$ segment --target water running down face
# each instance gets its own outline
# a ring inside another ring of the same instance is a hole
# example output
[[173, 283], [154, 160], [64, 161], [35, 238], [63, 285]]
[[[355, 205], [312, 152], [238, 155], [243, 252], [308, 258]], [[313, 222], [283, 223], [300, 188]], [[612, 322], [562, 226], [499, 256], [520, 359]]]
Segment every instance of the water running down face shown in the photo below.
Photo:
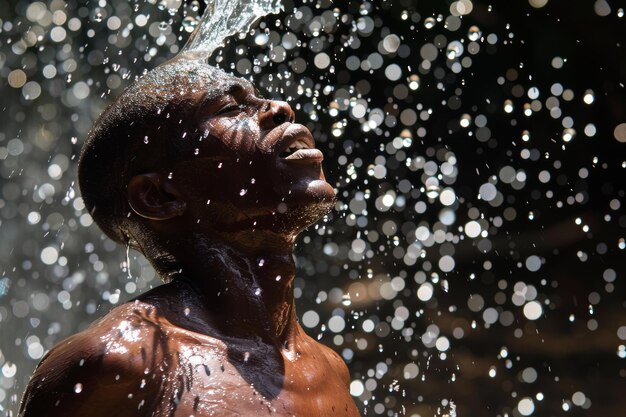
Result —
[[[180, 138], [168, 138], [168, 140], [191, 141], [193, 152], [179, 157], [167, 170], [167, 180], [175, 190], [172, 194], [185, 203], [186, 215], [193, 220], [195, 233], [206, 227], [212, 232], [231, 232], [250, 228], [294, 235], [305, 227], [316, 221], [332, 207], [335, 196], [332, 187], [326, 182], [321, 166], [323, 155], [315, 146], [314, 138], [306, 127], [294, 122], [295, 115], [287, 102], [260, 98], [252, 84], [247, 81], [221, 73], [215, 82], [208, 83], [202, 78], [192, 82], [179, 98], [184, 99], [187, 116], [179, 121], [174, 117], [171, 123], [181, 123], [185, 128]], [[136, 214], [142, 215], [141, 210], [135, 209]]]

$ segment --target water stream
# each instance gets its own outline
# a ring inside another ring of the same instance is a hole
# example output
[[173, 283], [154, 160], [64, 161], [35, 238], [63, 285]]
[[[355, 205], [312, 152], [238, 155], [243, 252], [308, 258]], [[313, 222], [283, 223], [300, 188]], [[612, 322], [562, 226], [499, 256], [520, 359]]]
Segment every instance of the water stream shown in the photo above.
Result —
[[180, 53], [199, 53], [203, 58], [208, 59], [217, 47], [223, 46], [227, 38], [238, 33], [246, 33], [255, 21], [266, 15], [279, 12], [282, 8], [280, 0], [238, 0], [234, 1], [228, 0], [209, 0], [198, 26], [189, 38]]

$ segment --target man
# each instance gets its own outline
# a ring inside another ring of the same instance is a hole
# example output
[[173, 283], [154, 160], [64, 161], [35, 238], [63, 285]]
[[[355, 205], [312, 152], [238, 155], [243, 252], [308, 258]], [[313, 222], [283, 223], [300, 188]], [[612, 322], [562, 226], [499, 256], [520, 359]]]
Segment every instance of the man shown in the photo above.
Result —
[[359, 416], [349, 392], [349, 373], [338, 354], [307, 336], [297, 322], [293, 299], [294, 262], [292, 252], [296, 234], [329, 211], [335, 199], [333, 188], [325, 181], [321, 166], [323, 157], [306, 127], [294, 123], [294, 113], [287, 103], [259, 98], [252, 85], [190, 57], [181, 57], [150, 72], [124, 92], [100, 117], [84, 146], [79, 165], [79, 180], [84, 200], [97, 224], [114, 240], [138, 248], [150, 261], [166, 284], [114, 309], [86, 330], [60, 343], [45, 356], [32, 378], [22, 402], [20, 416], [196, 416]]

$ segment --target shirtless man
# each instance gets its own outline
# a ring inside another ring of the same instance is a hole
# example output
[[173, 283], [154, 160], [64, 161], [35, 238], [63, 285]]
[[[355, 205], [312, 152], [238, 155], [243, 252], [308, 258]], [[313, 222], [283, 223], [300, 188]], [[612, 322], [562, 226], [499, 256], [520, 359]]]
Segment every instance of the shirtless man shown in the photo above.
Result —
[[79, 179], [84, 201], [96, 222], [112, 239], [141, 250], [166, 283], [116, 308], [85, 330], [60, 343], [45, 356], [33, 376], [22, 401], [20, 417], [209, 416], [360, 416], [349, 392], [349, 373], [339, 355], [306, 335], [296, 319], [293, 297], [294, 263], [292, 252], [296, 234], [331, 210], [335, 197], [332, 187], [325, 181], [321, 166], [323, 156], [306, 127], [294, 123], [294, 114], [288, 103], [260, 98], [250, 82], [230, 76], [190, 56], [166, 63], [137, 81], [102, 114], [87, 140], [79, 163]]

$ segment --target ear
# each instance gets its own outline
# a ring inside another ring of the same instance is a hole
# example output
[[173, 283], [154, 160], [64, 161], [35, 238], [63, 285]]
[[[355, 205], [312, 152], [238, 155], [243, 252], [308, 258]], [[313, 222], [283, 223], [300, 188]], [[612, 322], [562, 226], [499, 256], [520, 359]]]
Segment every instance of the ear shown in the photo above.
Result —
[[134, 176], [128, 183], [127, 192], [128, 201], [132, 210], [138, 215], [147, 219], [156, 220], [167, 220], [182, 215], [185, 211], [187, 205], [172, 182], [163, 175], [155, 173], [148, 173]]

